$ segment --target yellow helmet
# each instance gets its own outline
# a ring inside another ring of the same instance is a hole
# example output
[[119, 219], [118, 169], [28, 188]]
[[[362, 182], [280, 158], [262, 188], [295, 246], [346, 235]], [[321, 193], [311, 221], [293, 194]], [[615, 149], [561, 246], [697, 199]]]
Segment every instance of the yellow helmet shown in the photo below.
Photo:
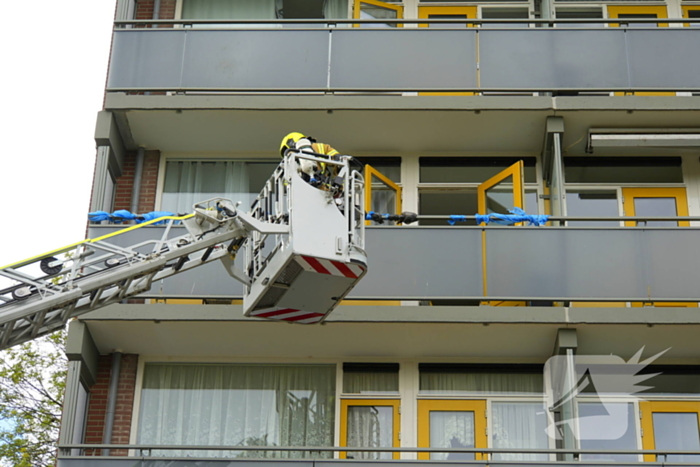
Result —
[[287, 135], [282, 139], [280, 147], [280, 155], [283, 157], [286, 150], [292, 147], [301, 139], [305, 138], [304, 134], [297, 132], [292, 132]]

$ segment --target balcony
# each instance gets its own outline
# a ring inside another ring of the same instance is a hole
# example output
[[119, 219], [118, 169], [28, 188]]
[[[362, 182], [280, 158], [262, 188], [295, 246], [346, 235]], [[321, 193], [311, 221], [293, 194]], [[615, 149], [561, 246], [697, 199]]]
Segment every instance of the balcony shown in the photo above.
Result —
[[[696, 28], [673, 27], [661, 28], [565, 28], [567, 21], [553, 22], [557, 27], [526, 27], [551, 25], [541, 20], [471, 20], [492, 27], [466, 28], [456, 20], [440, 20], [455, 29], [413, 27], [438, 20], [403, 20], [404, 28], [348, 28], [363, 21], [339, 20], [335, 23], [309, 20], [244, 24], [220, 21], [198, 29], [198, 21], [116, 22], [104, 108], [115, 115], [126, 149], [145, 148], [179, 152], [268, 152], [291, 127], [310, 128], [347, 152], [408, 151], [464, 151], [464, 141], [471, 141], [469, 151], [540, 152], [545, 117], [559, 115], [567, 119], [566, 147], [592, 127], [650, 128], [659, 125], [659, 111], [664, 111], [663, 126], [675, 128], [700, 126], [699, 99], [676, 99], [676, 92], [687, 94], [700, 90], [697, 77], [700, 72], [700, 31]], [[663, 95], [609, 96], [640, 91], [667, 92]], [[514, 25], [522, 28], [494, 28], [488, 21]], [[683, 26], [682, 20], [668, 20], [671, 26]], [[167, 27], [144, 28], [154, 23]], [[342, 128], [357, 129], [352, 134]]]
[[[691, 227], [491, 227], [368, 227], [365, 235], [370, 269], [367, 275], [349, 295], [349, 299], [395, 300], [476, 300], [677, 302], [700, 301], [700, 291], [692, 278], [700, 277], [700, 251], [696, 246], [700, 228]], [[243, 296], [243, 286], [230, 278], [218, 262], [170, 277], [141, 296], [149, 298], [233, 299]], [[164, 228], [148, 226], [110, 239], [117, 245], [124, 246], [163, 236]], [[93, 238], [116, 231], [121, 227], [92, 225], [87, 233]], [[173, 227], [170, 236], [184, 235], [184, 227]]]
[[[221, 467], [247, 467], [253, 465], [268, 467], [290, 466], [299, 467], [341, 467], [349, 463], [361, 467], [375, 467], [388, 466], [394, 463], [414, 467], [438, 467], [442, 465], [455, 465], [454, 461], [415, 460], [416, 453], [442, 453], [447, 452], [459, 455], [476, 454], [478, 460], [459, 460], [459, 465], [504, 466], [512, 467], [525, 466], [593, 467], [601, 465], [601, 460], [586, 462], [586, 455], [597, 454], [606, 454], [610, 456], [629, 454], [638, 454], [639, 462], [629, 461], [602, 464], [624, 467], [641, 466], [661, 466], [670, 467], [691, 465], [691, 459], [697, 458], [697, 452], [688, 451], [636, 450], [526, 449], [485, 449], [395, 448], [389, 452], [398, 451], [410, 457], [400, 460], [350, 460], [313, 458], [299, 459], [274, 459], [267, 456], [275, 451], [294, 451], [296, 448], [282, 447], [242, 447], [249, 452], [255, 449], [253, 458], [241, 457], [240, 447], [212, 446], [188, 446], [191, 455], [186, 458], [166, 456], [151, 456], [151, 451], [158, 448], [154, 446], [143, 446], [103, 445], [112, 449], [132, 449], [142, 455], [123, 457], [64, 455], [58, 455], [58, 467], [188, 467], [192, 466]], [[341, 451], [360, 451], [357, 449], [320, 447], [315, 452], [332, 455]], [[96, 445], [75, 445], [73, 451], [77, 453], [84, 449], [93, 453]], [[364, 448], [363, 451], [370, 455], [388, 451], [388, 448]], [[201, 457], [196, 454], [205, 451], [214, 452], [216, 457]], [[550, 460], [530, 460], [540, 456], [549, 454]], [[642, 462], [641, 458], [643, 454], [657, 461], [649, 460]], [[234, 447], [239, 449], [238, 455], [229, 455]], [[70, 452], [70, 446], [60, 447], [65, 452]], [[180, 446], [168, 446], [168, 448], [176, 449]]]
[[[567, 28], [567, 20], [552, 22], [541, 20], [476, 20], [472, 22], [497, 28], [465, 28], [464, 20], [439, 20], [447, 28], [414, 28], [415, 23], [426, 24], [436, 20], [393, 20], [407, 26], [402, 28], [362, 28], [338, 27], [361, 21], [340, 20], [329, 25], [327, 21], [265, 22], [199, 21], [186, 21], [188, 26], [207, 24], [207, 28], [115, 29], [107, 92], [254, 92], [303, 93], [468, 92], [566, 92], [700, 91], [697, 77], [700, 72], [700, 32], [697, 28], [657, 27], [653, 20], [625, 20], [643, 27], [585, 28]], [[170, 26], [182, 26], [183, 21], [159, 21]], [[664, 20], [681, 26], [682, 20]], [[121, 26], [144, 22], [117, 22]], [[533, 23], [553, 27], [526, 27]], [[503, 28], [505, 21], [512, 28]]]

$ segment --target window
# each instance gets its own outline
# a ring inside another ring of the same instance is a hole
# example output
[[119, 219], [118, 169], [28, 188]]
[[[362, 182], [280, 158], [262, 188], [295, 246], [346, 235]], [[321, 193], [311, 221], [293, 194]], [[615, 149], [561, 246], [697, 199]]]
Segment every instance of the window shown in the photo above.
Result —
[[[619, 212], [618, 194], [617, 189], [598, 190], [570, 189], [566, 191], [567, 215], [573, 217], [619, 217]], [[609, 221], [570, 221], [566, 223], [570, 226], [585, 227], [613, 227], [620, 224]]]
[[564, 179], [567, 184], [586, 183], [683, 183], [683, 174], [681, 164], [681, 158], [677, 157], [564, 157]]
[[682, 6], [683, 17], [686, 18], [698, 20], [689, 23], [685, 23], [685, 27], [700, 27], [700, 6], [692, 5], [694, 6]]
[[[531, 184], [525, 186], [525, 198], [524, 209], [532, 213], [538, 213], [535, 158], [520, 158], [500, 157], [496, 158], [478, 157], [420, 157], [419, 162], [419, 213], [423, 215], [447, 215], [460, 214], [471, 215], [479, 212], [477, 188], [481, 184], [521, 160], [524, 164], [524, 181]], [[421, 220], [419, 225], [446, 225], [446, 220]], [[475, 225], [474, 221], [469, 221], [461, 225]]]
[[[578, 402], [578, 416], [580, 449], [603, 450], [636, 450], [638, 437], [636, 428], [633, 403], [625, 402]], [[589, 460], [615, 462], [629, 462], [633, 463], [639, 460], [639, 456], [632, 454], [583, 454], [581, 460]]]
[[[481, 18], [486, 19], [525, 19], [529, 18], [529, 13], [527, 8], [488, 8], [484, 7], [481, 11]], [[528, 23], [489, 23], [480, 25], [483, 28], [528, 28]]]
[[538, 395], [543, 393], [543, 365], [535, 365], [523, 364], [519, 365], [495, 364], [491, 365], [469, 364], [420, 364], [419, 394], [442, 394], [446, 395], [473, 394], [534, 394]]
[[[640, 403], [640, 409], [642, 417], [642, 427], [644, 431], [643, 448], [651, 450], [700, 451], [700, 402], [694, 401], [645, 401]], [[663, 456], [645, 455], [645, 460], [653, 462], [686, 463], [697, 465], [700, 460], [700, 455], [684, 455], [667, 455]]]
[[[645, 375], [652, 376], [638, 384], [646, 388], [640, 393], [646, 396], [653, 395], [696, 396], [700, 395], [700, 366], [690, 365], [649, 365], [643, 368], [639, 365], [614, 365], [588, 365], [595, 373], [609, 375], [607, 381], [614, 384], [617, 381], [626, 381], [625, 376], [632, 374], [641, 377]], [[581, 392], [612, 395], [625, 394], [630, 390], [626, 387], [617, 388], [613, 385], [609, 388], [588, 386]], [[577, 368], [577, 375], [582, 378], [585, 367]]]
[[[603, 12], [601, 8], [556, 8], [556, 19], [594, 19], [603, 18]], [[598, 28], [605, 27], [604, 23], [567, 23], [565, 24], [557, 24], [556, 27], [577, 27]]]
[[[642, 19], [663, 18], [667, 18], [667, 11], [666, 6], [648, 6], [612, 5], [607, 7], [609, 18], [627, 18], [631, 19], [635, 18]], [[667, 23], [658, 24], [656, 23], [617, 23], [610, 25], [614, 27], [619, 26], [630, 28], [639, 28], [668, 27]]]
[[[146, 364], [141, 397], [138, 442], [143, 444], [162, 445], [196, 445], [333, 446], [333, 435], [335, 404], [335, 365], [200, 364]], [[326, 453], [257, 451], [231, 452], [214, 451], [208, 452], [182, 450], [180, 456], [220, 456], [289, 458], [327, 456]]]
[[401, 157], [362, 157], [359, 159], [363, 164], [370, 165], [392, 181], [397, 183], [401, 182]]
[[[464, 400], [418, 400], [418, 447], [465, 449], [466, 448], [482, 448], [487, 447], [486, 426], [486, 401]], [[459, 461], [484, 460], [481, 453], [438, 452], [429, 453], [419, 453], [419, 459]]]
[[181, 19], [229, 19], [233, 20], [274, 19], [344, 19], [348, 17], [348, 0], [183, 0]]
[[254, 162], [227, 160], [168, 160], [166, 164], [164, 186], [161, 203], [161, 210], [179, 213], [191, 211], [193, 204], [210, 198], [219, 197], [230, 199], [234, 202], [241, 201], [245, 207], [249, 206], [256, 197], [278, 164], [278, 162]]
[[[400, 179], [400, 158], [373, 158], [373, 160], [382, 164], [383, 169], [391, 174], [394, 178], [390, 178], [368, 162], [365, 163], [363, 173], [365, 185], [364, 201], [365, 212], [373, 212], [383, 214], [400, 214], [402, 211], [402, 188], [393, 180]], [[398, 159], [398, 166], [392, 161], [385, 161], [381, 159]], [[395, 225], [395, 221], [387, 221], [382, 223], [388, 225]], [[365, 225], [372, 225], [374, 221], [367, 220]]]
[[[477, 6], [419, 6], [418, 13], [418, 18], [437, 19], [461, 19], [476, 18], [477, 14]], [[472, 28], [473, 24], [469, 23], [465, 24], [453, 23], [435, 23], [431, 24], [425, 23], [420, 25], [420, 27], [445, 28], [456, 28], [468, 26]]]
[[[543, 402], [494, 402], [492, 404], [492, 447], [496, 449], [548, 449], [549, 441], [546, 431], [547, 425], [547, 418]], [[548, 454], [531, 454], [513, 453], [511, 454], [494, 454], [493, 460], [542, 461], [548, 461]]]
[[[366, 447], [377, 448], [396, 447], [400, 446], [399, 435], [400, 423], [399, 406], [400, 400], [373, 400], [364, 399], [360, 400], [341, 400], [341, 418], [340, 445], [348, 447]], [[398, 459], [398, 453], [384, 452], [351, 451], [353, 452], [341, 452], [341, 458], [360, 459]]]
[[[419, 0], [419, 3], [465, 3], [464, 0]], [[514, 2], [527, 1], [525, 0], [509, 0]]]
[[[356, 0], [354, 3], [353, 18], [370, 20], [397, 19], [403, 18], [403, 6], [399, 3], [391, 3], [378, 0]], [[400, 26], [395, 23], [376, 23], [374, 24], [357, 24], [356, 26], [375, 28], [388, 28]]]
[[398, 378], [399, 364], [389, 363], [344, 363], [343, 393], [348, 394], [399, 394], [399, 389]]
[[480, 157], [421, 157], [419, 161], [420, 165], [419, 177], [421, 183], [481, 183], [509, 167], [519, 160], [524, 160], [524, 173], [525, 183], [531, 183], [536, 182], [535, 166], [536, 158], [526, 158], [496, 157], [492, 158]]

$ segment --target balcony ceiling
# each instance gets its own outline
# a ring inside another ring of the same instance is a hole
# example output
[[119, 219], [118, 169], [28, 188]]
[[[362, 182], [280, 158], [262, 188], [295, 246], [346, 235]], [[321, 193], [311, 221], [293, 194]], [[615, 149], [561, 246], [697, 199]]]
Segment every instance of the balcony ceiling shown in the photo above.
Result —
[[[105, 108], [116, 113], [127, 147], [142, 146], [169, 152], [241, 152], [274, 154], [281, 136], [291, 131], [306, 132], [348, 153], [408, 152], [513, 153], [540, 153], [542, 144], [546, 116], [563, 116], [565, 124], [563, 145], [569, 155], [583, 155], [589, 128], [700, 128], [700, 97], [525, 97], [424, 96], [416, 97], [382, 96], [134, 96], [109, 92]], [[661, 149], [635, 149], [636, 155], [687, 154], [693, 149], [675, 148]], [[609, 149], [596, 155], [619, 154], [621, 149]]]
[[84, 316], [82, 320], [86, 322], [100, 353], [109, 353], [116, 349], [127, 354], [230, 358], [266, 357], [271, 358], [370, 358], [475, 359], [544, 361], [552, 354], [558, 328], [571, 327], [578, 329], [579, 354], [615, 354], [627, 359], [643, 347], [645, 357], [670, 348], [664, 356], [667, 362], [699, 363], [696, 337], [699, 325], [697, 319], [680, 310], [674, 314], [657, 314], [658, 318], [649, 318], [654, 309], [635, 309], [636, 313], [609, 313], [604, 309], [524, 308], [512, 307], [485, 308], [455, 307], [340, 307], [325, 325], [296, 325], [280, 322], [266, 322], [241, 318], [240, 306], [205, 305], [115, 305]]

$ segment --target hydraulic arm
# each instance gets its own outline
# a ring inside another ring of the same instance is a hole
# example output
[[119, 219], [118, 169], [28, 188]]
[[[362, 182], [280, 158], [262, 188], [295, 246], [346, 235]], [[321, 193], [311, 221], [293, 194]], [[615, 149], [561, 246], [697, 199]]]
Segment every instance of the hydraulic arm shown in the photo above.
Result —
[[[195, 205], [193, 215], [161, 218], [94, 239], [86, 240], [0, 269], [0, 276], [15, 283], [0, 291], [0, 350], [32, 339], [60, 328], [71, 318], [124, 300], [149, 290], [153, 283], [219, 259], [229, 275], [245, 284], [244, 311], [247, 316], [304, 323], [317, 323], [325, 318], [366, 272], [366, 256], [364, 252], [364, 222], [356, 207], [361, 205], [363, 183], [359, 173], [349, 169], [349, 158], [334, 162], [340, 166], [339, 190], [330, 191], [311, 186], [300, 177], [297, 168], [297, 158], [321, 161], [313, 155], [289, 153], [275, 171], [254, 203], [250, 213], [243, 212], [229, 200], [215, 198]], [[110, 239], [157, 222], [166, 222], [161, 238], [123, 247], [111, 243]], [[183, 222], [189, 233], [171, 238], [172, 225]], [[239, 268], [233, 262], [240, 248], [245, 249], [245, 267]]]

